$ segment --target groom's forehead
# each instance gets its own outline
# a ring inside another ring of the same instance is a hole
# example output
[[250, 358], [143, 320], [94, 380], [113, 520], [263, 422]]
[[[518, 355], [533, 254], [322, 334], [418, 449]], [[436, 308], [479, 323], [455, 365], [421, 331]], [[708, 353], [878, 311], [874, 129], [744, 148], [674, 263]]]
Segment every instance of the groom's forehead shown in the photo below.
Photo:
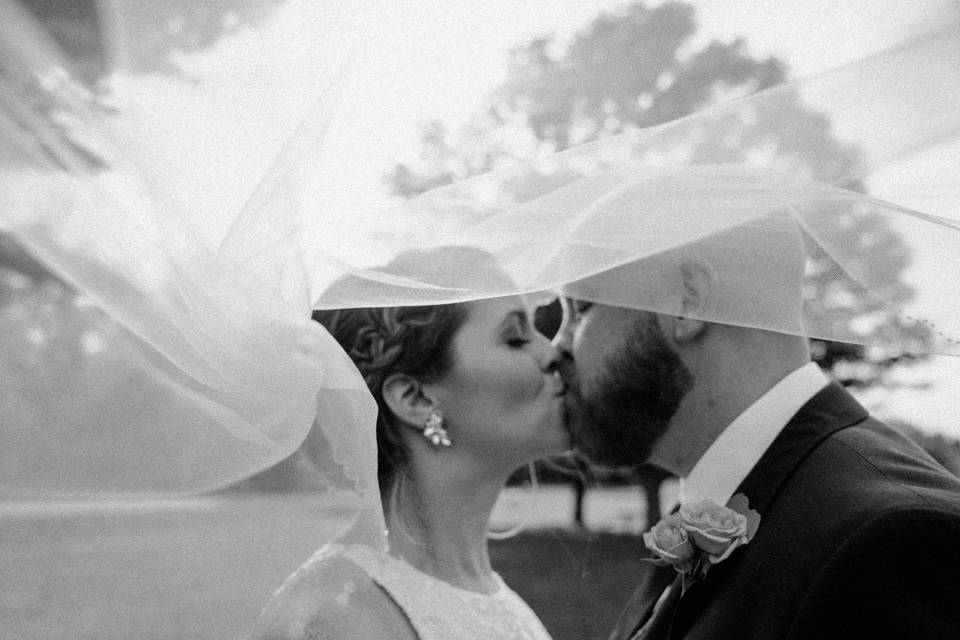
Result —
[[559, 299], [562, 307], [565, 314], [576, 314], [588, 306], [591, 313], [595, 315], [598, 313], [612, 317], [618, 317], [629, 318], [645, 312], [644, 310], [610, 303], [604, 301], [568, 295], [561, 295]]
[[606, 307], [618, 308], [635, 312], [649, 311], [669, 314], [674, 312], [682, 292], [677, 278], [670, 278], [668, 272], [671, 266], [655, 261], [638, 261], [615, 267], [579, 280], [564, 284], [561, 288], [562, 297], [570, 303], [577, 302], [585, 302]]

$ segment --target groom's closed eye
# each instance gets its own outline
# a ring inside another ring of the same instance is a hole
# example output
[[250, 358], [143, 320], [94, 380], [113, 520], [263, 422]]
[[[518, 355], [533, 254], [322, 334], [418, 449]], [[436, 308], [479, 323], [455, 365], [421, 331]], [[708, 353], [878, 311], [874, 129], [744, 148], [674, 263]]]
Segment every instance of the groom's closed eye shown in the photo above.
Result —
[[570, 308], [574, 316], [580, 316], [587, 312], [592, 307], [594, 303], [588, 301], [570, 298], [569, 303]]

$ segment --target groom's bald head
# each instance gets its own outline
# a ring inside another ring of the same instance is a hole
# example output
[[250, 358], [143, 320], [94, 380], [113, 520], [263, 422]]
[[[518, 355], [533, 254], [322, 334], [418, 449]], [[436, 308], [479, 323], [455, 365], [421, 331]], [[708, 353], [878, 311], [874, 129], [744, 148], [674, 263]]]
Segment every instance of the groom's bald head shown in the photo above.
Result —
[[579, 449], [599, 463], [634, 464], [646, 462], [690, 391], [698, 387], [724, 385], [715, 379], [717, 369], [736, 361], [738, 348], [748, 345], [784, 341], [805, 350], [802, 320], [802, 283], [805, 256], [801, 233], [789, 217], [763, 218], [598, 274], [567, 286], [567, 318], [559, 344], [573, 355], [572, 430]]
[[563, 293], [571, 298], [673, 316], [690, 317], [714, 323], [761, 329], [787, 334], [805, 335], [802, 319], [803, 283], [806, 255], [802, 234], [793, 219], [786, 215], [765, 217], [619, 266], [567, 285]]

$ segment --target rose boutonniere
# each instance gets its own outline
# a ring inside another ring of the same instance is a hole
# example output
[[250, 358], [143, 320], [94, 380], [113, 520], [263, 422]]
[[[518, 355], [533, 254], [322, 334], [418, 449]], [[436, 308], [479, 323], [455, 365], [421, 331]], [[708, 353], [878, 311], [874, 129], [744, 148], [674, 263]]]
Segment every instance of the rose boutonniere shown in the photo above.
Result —
[[677, 512], [664, 517], [649, 531], [643, 534], [644, 545], [655, 555], [650, 561], [661, 566], [672, 565], [683, 577], [683, 589], [698, 580], [703, 578], [711, 567], [727, 559], [735, 550], [749, 542], [753, 537], [759, 525], [760, 514], [749, 508], [748, 499], [742, 494], [736, 494], [725, 508], [709, 500], [683, 505]]

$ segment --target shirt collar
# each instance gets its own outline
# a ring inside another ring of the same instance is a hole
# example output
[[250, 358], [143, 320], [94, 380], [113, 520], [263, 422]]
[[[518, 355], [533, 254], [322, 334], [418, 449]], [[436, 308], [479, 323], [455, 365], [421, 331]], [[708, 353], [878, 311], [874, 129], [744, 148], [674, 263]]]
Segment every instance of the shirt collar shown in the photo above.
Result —
[[780, 432], [807, 401], [828, 384], [829, 380], [815, 363], [809, 362], [788, 375], [751, 405], [724, 429], [695, 465], [686, 478], [681, 479], [679, 500], [682, 504], [709, 499], [718, 504], [726, 504]]

